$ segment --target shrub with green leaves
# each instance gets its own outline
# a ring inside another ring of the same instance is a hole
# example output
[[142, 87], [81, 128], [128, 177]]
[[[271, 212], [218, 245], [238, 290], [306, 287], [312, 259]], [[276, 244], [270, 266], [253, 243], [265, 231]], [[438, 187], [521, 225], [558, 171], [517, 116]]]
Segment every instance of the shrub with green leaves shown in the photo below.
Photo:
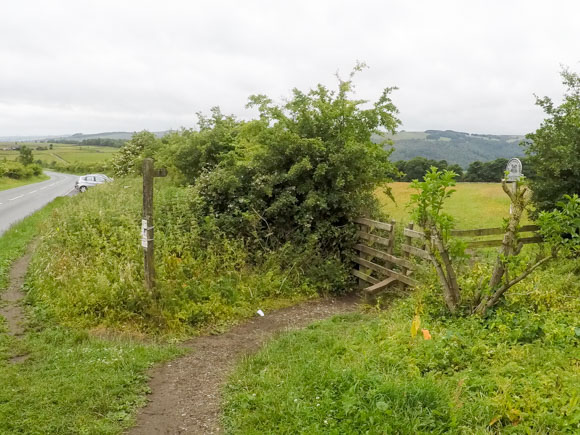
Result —
[[155, 235], [157, 284], [160, 295], [159, 303], [155, 304], [143, 284], [143, 253], [139, 241], [141, 205], [140, 180], [124, 180], [92, 189], [71, 199], [52, 211], [43, 223], [42, 242], [36, 251], [30, 267], [28, 285], [28, 299], [39, 315], [62, 324], [87, 327], [102, 326], [117, 328], [181, 333], [212, 326], [221, 326], [253, 314], [259, 307], [264, 310], [345, 287], [350, 277], [341, 264], [320, 255], [315, 246], [296, 246], [287, 244], [274, 251], [251, 253], [242, 240], [228, 237], [219, 229], [211, 216], [199, 219], [200, 198], [192, 188], [172, 185], [171, 180], [157, 180], [155, 189], [156, 207]]
[[556, 204], [558, 208], [554, 210], [541, 212], [537, 221], [541, 228], [541, 232], [545, 239], [553, 248], [561, 250], [564, 255], [580, 253], [580, 197], [575, 193], [574, 195], [564, 195], [563, 200]]
[[248, 106], [259, 109], [260, 118], [237, 127], [234, 150], [225, 155], [213, 170], [202, 173], [196, 183], [196, 189], [205, 203], [205, 214], [215, 216], [218, 226], [228, 233], [267, 247], [277, 247], [289, 241], [300, 244], [317, 242], [324, 253], [338, 256], [352, 238], [352, 230], [348, 224], [357, 216], [379, 212], [373, 192], [378, 186], [388, 181], [396, 169], [389, 160], [389, 152], [384, 150], [383, 145], [372, 143], [371, 135], [381, 127], [393, 132], [399, 122], [395, 116], [397, 111], [390, 98], [391, 88], [387, 88], [378, 100], [368, 107], [367, 101], [354, 99], [353, 72], [347, 81], [339, 78], [337, 91], [331, 91], [321, 84], [307, 93], [294, 89], [292, 97], [283, 104], [276, 104], [266, 96], [260, 95], [251, 96]]
[[0, 177], [4, 176], [5, 177], [15, 179], [25, 179], [40, 175], [42, 172], [42, 168], [39, 164], [31, 163], [27, 165], [17, 161], [2, 161], [0, 164]]
[[530, 162], [534, 168], [535, 174], [531, 181], [531, 186], [533, 193], [533, 201], [536, 206], [536, 212], [552, 210], [565, 194], [571, 195], [580, 193], [580, 131], [580, 74], [564, 69], [561, 73], [563, 83], [566, 89], [561, 102], [558, 106], [550, 97], [536, 98], [536, 104], [544, 110], [546, 118], [535, 132], [527, 135], [527, 141], [523, 143]]

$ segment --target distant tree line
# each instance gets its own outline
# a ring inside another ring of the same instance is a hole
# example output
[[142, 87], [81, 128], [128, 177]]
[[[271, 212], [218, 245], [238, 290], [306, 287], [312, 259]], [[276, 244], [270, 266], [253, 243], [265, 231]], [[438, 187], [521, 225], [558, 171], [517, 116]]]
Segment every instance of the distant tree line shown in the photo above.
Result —
[[127, 141], [123, 139], [100, 138], [88, 139], [81, 140], [72, 138], [64, 139], [51, 140], [50, 142], [62, 144], [70, 144], [82, 146], [104, 146], [108, 147], [121, 148]]
[[15, 179], [25, 179], [42, 174], [42, 167], [39, 163], [34, 163], [34, 159], [32, 149], [24, 145], [19, 148], [19, 156], [17, 161], [8, 161], [5, 157], [0, 163], [0, 177], [3, 177]]
[[[467, 182], [500, 182], [503, 177], [509, 159], [501, 158], [486, 162], [477, 161], [471, 162], [465, 172], [461, 166], [455, 164], [449, 165], [446, 160], [435, 160], [422, 157], [417, 157], [406, 161], [402, 160], [395, 162], [396, 167], [402, 174], [395, 178], [398, 181], [411, 181], [416, 179], [422, 180], [428, 169], [433, 166], [441, 170], [449, 170], [454, 172], [458, 175], [456, 180]], [[519, 158], [522, 162], [524, 175], [529, 178], [536, 176], [531, 163], [528, 158]]]

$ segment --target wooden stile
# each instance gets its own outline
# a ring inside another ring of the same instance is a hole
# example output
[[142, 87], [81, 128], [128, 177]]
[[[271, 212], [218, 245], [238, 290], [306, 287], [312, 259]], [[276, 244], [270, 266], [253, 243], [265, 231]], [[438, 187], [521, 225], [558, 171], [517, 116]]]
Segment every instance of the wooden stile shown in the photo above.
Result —
[[405, 228], [404, 232], [404, 236], [412, 238], [421, 239], [425, 239], [425, 235], [421, 232], [410, 229], [413, 227], [409, 228]]
[[355, 223], [367, 226], [367, 227], [380, 229], [388, 231], [392, 231], [393, 227], [392, 222], [391, 224], [387, 223], [380, 222], [365, 218], [358, 218], [354, 220]]
[[393, 244], [391, 239], [389, 239], [371, 234], [361, 231], [357, 231], [357, 235], [361, 238], [365, 240], [375, 242], [384, 246], [388, 248], [392, 248]]
[[400, 281], [408, 285], [413, 286], [417, 286], [419, 282], [403, 274], [371, 262], [359, 257], [355, 257], [354, 262], [369, 269], [371, 269], [377, 272], [381, 273], [386, 276], [394, 276]]
[[393, 277], [390, 277], [373, 285], [369, 287], [364, 290], [367, 294], [372, 295], [373, 295], [383, 290], [389, 286], [397, 281], [397, 278]]
[[413, 245], [402, 244], [401, 247], [402, 251], [406, 253], [406, 254], [410, 254], [425, 260], [430, 260], [430, 257], [428, 252], [422, 249], [412, 246]]
[[385, 253], [381, 251], [366, 246], [361, 244], [355, 245], [355, 249], [359, 250], [359, 251], [387, 261], [402, 267], [413, 270], [415, 269], [415, 266], [409, 261], [405, 259], [399, 258], [393, 255]]
[[380, 281], [379, 280], [369, 275], [364, 273], [357, 269], [353, 269], [352, 271], [353, 275], [364, 281], [365, 281], [371, 284], [376, 284]]

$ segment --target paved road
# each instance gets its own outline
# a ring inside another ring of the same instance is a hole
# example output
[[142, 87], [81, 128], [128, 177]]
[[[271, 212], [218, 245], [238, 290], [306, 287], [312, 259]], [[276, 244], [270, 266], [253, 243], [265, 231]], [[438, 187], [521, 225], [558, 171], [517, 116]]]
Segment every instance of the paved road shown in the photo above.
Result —
[[78, 176], [46, 171], [44, 172], [51, 177], [49, 180], [3, 191], [0, 191], [0, 235], [4, 233], [11, 225], [41, 208], [58, 196], [63, 196], [70, 192], [74, 187], [75, 182]]

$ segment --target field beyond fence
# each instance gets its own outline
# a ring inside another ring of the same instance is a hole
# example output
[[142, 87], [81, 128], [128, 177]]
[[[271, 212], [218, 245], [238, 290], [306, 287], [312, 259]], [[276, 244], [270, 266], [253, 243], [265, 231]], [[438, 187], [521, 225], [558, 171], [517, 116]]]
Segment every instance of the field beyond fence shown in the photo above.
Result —
[[[503, 219], [509, 217], [510, 200], [503, 191], [500, 183], [458, 183], [453, 187], [456, 191], [446, 202], [444, 210], [456, 219], [456, 227], [465, 229], [491, 227], [500, 227], [503, 223]], [[389, 183], [396, 201], [395, 203], [380, 189], [375, 192], [382, 205], [384, 211], [388, 213], [390, 217], [401, 223], [406, 223], [410, 221], [409, 210], [406, 206], [410, 199], [411, 194], [416, 193], [407, 182]], [[524, 225], [530, 223], [526, 213], [520, 223]]]

